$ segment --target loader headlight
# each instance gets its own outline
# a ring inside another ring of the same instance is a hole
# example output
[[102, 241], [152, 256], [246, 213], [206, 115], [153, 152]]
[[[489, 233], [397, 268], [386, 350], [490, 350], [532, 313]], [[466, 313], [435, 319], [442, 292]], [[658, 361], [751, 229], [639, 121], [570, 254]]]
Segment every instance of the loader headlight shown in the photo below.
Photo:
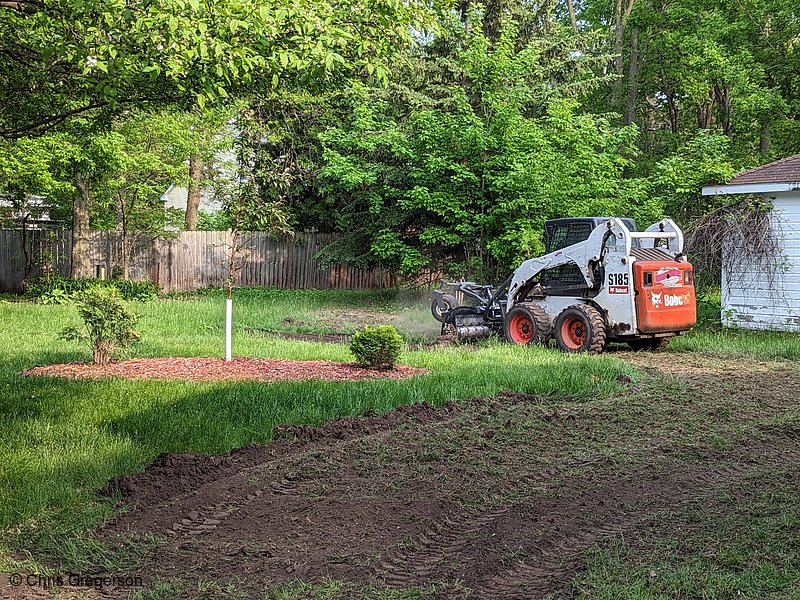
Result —
[[684, 275], [684, 284], [688, 286], [688, 285], [692, 285], [692, 281], [693, 279], [691, 270], [685, 270], [683, 271]]

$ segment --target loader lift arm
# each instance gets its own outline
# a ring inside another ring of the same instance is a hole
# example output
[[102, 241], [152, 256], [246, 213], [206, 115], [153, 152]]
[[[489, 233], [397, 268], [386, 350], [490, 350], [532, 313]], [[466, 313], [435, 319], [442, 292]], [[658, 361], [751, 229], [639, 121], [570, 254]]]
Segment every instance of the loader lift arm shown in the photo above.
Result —
[[525, 300], [521, 292], [528, 289], [533, 280], [543, 271], [566, 264], [573, 263], [578, 266], [588, 288], [595, 289], [601, 284], [598, 275], [602, 273], [603, 259], [609, 238], [614, 237], [617, 244], [624, 243], [624, 254], [629, 255], [634, 244], [638, 242], [643, 247], [653, 248], [659, 239], [667, 241], [667, 247], [674, 257], [680, 256], [683, 251], [683, 235], [672, 220], [665, 219], [649, 227], [643, 232], [630, 232], [620, 219], [612, 218], [605, 225], [595, 228], [586, 240], [539, 257], [532, 258], [522, 263], [513, 273], [509, 287], [507, 308]]

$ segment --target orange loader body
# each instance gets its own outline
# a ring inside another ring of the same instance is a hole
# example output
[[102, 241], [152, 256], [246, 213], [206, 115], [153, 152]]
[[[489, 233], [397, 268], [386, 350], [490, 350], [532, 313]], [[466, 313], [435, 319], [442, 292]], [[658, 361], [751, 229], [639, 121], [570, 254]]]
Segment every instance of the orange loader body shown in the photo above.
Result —
[[695, 324], [697, 319], [692, 265], [687, 262], [663, 261], [636, 261], [633, 265], [634, 283], [636, 295], [636, 308], [639, 331], [644, 334], [651, 334], [687, 330]]

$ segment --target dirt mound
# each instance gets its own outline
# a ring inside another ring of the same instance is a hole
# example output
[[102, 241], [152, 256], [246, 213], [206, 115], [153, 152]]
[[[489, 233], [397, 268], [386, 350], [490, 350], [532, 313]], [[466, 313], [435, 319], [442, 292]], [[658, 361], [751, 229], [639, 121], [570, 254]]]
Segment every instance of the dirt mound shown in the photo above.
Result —
[[363, 367], [356, 364], [327, 361], [309, 361], [248, 358], [236, 358], [229, 362], [220, 359], [204, 357], [184, 358], [144, 358], [119, 361], [104, 366], [87, 363], [73, 363], [37, 366], [22, 372], [27, 376], [42, 375], [74, 379], [98, 379], [112, 377], [128, 379], [150, 379], [196, 381], [238, 381], [247, 380], [267, 382], [309, 380], [348, 381], [371, 379], [397, 379], [429, 373], [427, 369], [401, 365], [390, 371], [380, 371]]
[[[253, 444], [232, 450], [229, 454], [212, 456], [189, 453], [162, 453], [142, 472], [113, 478], [99, 491], [100, 495], [120, 498], [128, 502], [143, 506], [161, 502], [195, 489], [204, 484], [239, 472], [244, 469], [288, 456], [291, 451], [297, 451], [307, 443], [314, 442], [321, 445], [334, 440], [347, 440], [397, 428], [403, 424], [423, 423], [445, 419], [459, 411], [459, 406], [451, 401], [438, 408], [426, 403], [402, 406], [381, 415], [371, 412], [355, 417], [343, 417], [332, 420], [321, 426], [283, 424], [273, 427], [274, 442], [262, 445]], [[486, 401], [481, 397], [472, 401], [477, 403]]]
[[235, 473], [244, 468], [272, 459], [286, 449], [284, 444], [276, 444], [267, 445], [249, 445], [232, 450], [229, 454], [212, 456], [189, 453], [162, 453], [142, 472], [113, 478], [97, 493], [103, 496], [118, 498], [143, 506], [164, 501], [189, 491], [225, 475]]

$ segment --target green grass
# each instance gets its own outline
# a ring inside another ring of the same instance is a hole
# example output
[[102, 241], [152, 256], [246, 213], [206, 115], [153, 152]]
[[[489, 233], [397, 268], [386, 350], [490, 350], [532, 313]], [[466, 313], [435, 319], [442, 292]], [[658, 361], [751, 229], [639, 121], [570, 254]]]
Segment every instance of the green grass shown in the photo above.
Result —
[[[293, 580], [275, 587], [268, 587], [263, 594], [263, 600], [331, 600], [345, 598], [358, 598], [362, 600], [421, 600], [445, 597], [450, 590], [442, 590], [434, 586], [422, 589], [417, 588], [407, 589], [383, 589], [372, 586], [363, 587], [350, 583], [325, 578], [322, 582], [307, 582], [300, 580]], [[170, 600], [180, 597], [190, 597], [210, 600], [253, 597], [231, 584], [224, 588], [215, 582], [202, 582], [192, 585], [174, 580], [161, 582], [150, 589], [141, 591], [134, 595], [133, 600]]]
[[725, 358], [736, 358], [747, 357], [765, 360], [779, 359], [800, 360], [800, 337], [797, 333], [758, 331], [723, 327], [720, 318], [721, 311], [719, 290], [713, 290], [698, 300], [698, 324], [689, 334], [672, 339], [670, 346], [672, 350], [691, 352], [700, 352], [719, 356]]
[[[109, 514], [112, 505], [94, 494], [112, 476], [141, 470], [161, 452], [188, 451], [217, 454], [248, 443], [269, 441], [273, 426], [280, 423], [322, 423], [335, 417], [372, 411], [383, 412], [399, 405], [425, 401], [437, 404], [453, 399], [494, 394], [505, 388], [532, 394], [571, 396], [578, 400], [614, 392], [618, 375], [632, 375], [631, 369], [612, 357], [566, 356], [552, 350], [522, 348], [487, 342], [477, 351], [470, 347], [405, 353], [401, 362], [431, 369], [431, 374], [401, 381], [261, 383], [193, 383], [181, 381], [71, 381], [52, 378], [20, 376], [20, 371], [41, 364], [89, 360], [89, 349], [72, 342], [58, 340], [55, 333], [79, 320], [74, 307], [3, 302], [0, 307], [0, 416], [4, 429], [0, 445], [0, 522], [7, 551], [25, 545], [55, 549], [64, 537], [93, 527]], [[288, 328], [285, 317], [303, 320], [362, 307], [388, 315], [399, 302], [390, 294], [250, 291], [239, 294], [235, 304], [235, 354], [241, 356], [352, 361], [347, 346], [293, 341], [247, 334], [245, 328]], [[186, 300], [168, 300], [134, 305], [141, 316], [142, 341], [128, 352], [132, 356], [221, 356], [224, 307], [221, 294], [215, 293]], [[409, 324], [421, 325], [420, 306], [411, 306]]]
[[586, 572], [575, 580], [576, 595], [581, 598], [641, 600], [699, 598], [795, 599], [800, 597], [800, 516], [800, 479], [794, 468], [779, 479], [767, 482], [760, 480], [746, 481], [742, 488], [709, 502], [699, 502], [687, 513], [665, 514], [651, 527], [650, 548], [643, 552], [620, 540], [596, 549], [589, 557]]
[[[516, 347], [493, 341], [474, 346], [405, 352], [400, 362], [430, 368], [431, 374], [401, 381], [261, 383], [203, 383], [117, 380], [77, 381], [21, 376], [19, 372], [35, 365], [90, 360], [88, 347], [57, 339], [57, 331], [79, 321], [74, 307], [0, 301], [0, 417], [3, 426], [0, 448], [0, 570], [16, 564], [22, 550], [33, 550], [37, 557], [58, 557], [62, 564], [82, 569], [88, 556], [112, 570], [120, 567], [112, 561], [134, 562], [151, 540], [134, 541], [127, 547], [106, 552], [91, 536], [91, 530], [112, 512], [112, 503], [94, 494], [111, 476], [140, 471], [161, 452], [221, 453], [245, 444], [270, 441], [273, 426], [282, 423], [320, 424], [335, 417], [372, 411], [383, 412], [399, 405], [425, 401], [437, 404], [450, 400], [493, 394], [505, 388], [525, 393], [556, 396], [568, 402], [581, 402], [617, 392], [620, 374], [637, 380], [638, 374], [613, 355], [596, 357], [563, 355], [554, 350]], [[251, 333], [252, 329], [326, 333], [352, 330], [365, 323], [396, 325], [409, 341], [431, 340], [438, 331], [425, 298], [399, 296], [393, 292], [237, 290], [234, 351], [237, 356], [352, 361], [346, 345], [292, 341]], [[218, 290], [133, 305], [141, 315], [142, 341], [129, 351], [128, 356], [222, 356], [224, 297]], [[800, 360], [800, 335], [722, 330], [713, 322], [713, 303], [698, 330], [674, 340], [671, 349], [680, 352], [701, 352], [726, 357]]]
[[382, 589], [371, 586], [365, 587], [356, 586], [349, 583], [327, 579], [320, 583], [310, 583], [299, 580], [295, 580], [266, 591], [263, 600], [303, 600], [307, 599], [322, 600], [331, 600], [343, 598], [359, 598], [365, 600], [423, 600], [427, 598], [435, 598], [446, 597], [447, 593], [453, 591], [437, 589], [435, 585], [425, 589]]
[[747, 357], [765, 360], [779, 359], [800, 360], [800, 336], [796, 333], [790, 333], [759, 331], [747, 331], [739, 329], [726, 329], [719, 332], [700, 331], [676, 338], [670, 344], [671, 350], [690, 352], [699, 352], [716, 355], [725, 358], [736, 358]]

